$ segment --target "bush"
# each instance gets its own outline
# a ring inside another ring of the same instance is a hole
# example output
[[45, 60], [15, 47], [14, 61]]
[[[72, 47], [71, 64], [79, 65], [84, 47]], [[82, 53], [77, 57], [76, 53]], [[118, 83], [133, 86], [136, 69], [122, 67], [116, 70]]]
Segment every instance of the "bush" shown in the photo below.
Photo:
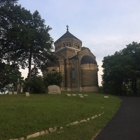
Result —
[[60, 86], [63, 80], [63, 78], [59, 72], [54, 72], [56, 73], [48, 73], [44, 79], [46, 87], [47, 86], [52, 85], [56, 85]]
[[46, 93], [46, 88], [43, 78], [40, 76], [36, 77], [38, 76], [34, 77], [33, 77], [30, 82], [25, 82], [25, 86], [24, 90], [25, 90], [29, 89], [27, 88], [30, 87], [30, 93]]

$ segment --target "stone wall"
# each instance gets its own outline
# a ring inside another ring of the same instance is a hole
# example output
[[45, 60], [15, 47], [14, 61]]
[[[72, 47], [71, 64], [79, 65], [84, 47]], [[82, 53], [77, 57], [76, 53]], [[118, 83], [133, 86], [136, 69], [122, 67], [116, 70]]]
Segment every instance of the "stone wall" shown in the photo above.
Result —
[[98, 68], [97, 70], [97, 65], [93, 64], [85, 64], [81, 65], [81, 84], [82, 88], [84, 86], [98, 86], [98, 81], [97, 72]]
[[99, 90], [100, 89], [96, 86], [85, 86], [80, 88], [82, 89], [80, 90], [87, 92], [98, 92]]

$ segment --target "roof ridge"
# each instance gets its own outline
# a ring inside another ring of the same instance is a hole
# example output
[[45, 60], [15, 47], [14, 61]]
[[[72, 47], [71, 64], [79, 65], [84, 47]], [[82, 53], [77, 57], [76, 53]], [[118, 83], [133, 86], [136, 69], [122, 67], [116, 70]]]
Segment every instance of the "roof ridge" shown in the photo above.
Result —
[[56, 43], [62, 39], [65, 38], [74, 38], [80, 41], [82, 41], [76, 37], [67, 30], [65, 34], [62, 35], [59, 39], [54, 42], [55, 43]]

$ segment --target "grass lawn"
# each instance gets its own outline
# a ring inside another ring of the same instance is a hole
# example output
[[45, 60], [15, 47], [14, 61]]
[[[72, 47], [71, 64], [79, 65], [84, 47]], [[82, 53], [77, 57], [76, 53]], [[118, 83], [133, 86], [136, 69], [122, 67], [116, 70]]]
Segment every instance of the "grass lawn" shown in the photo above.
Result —
[[[66, 92], [62, 92], [62, 95], [35, 94], [31, 94], [30, 97], [25, 97], [25, 94], [13, 95], [0, 95], [0, 140], [8, 140], [12, 138], [18, 138], [25, 137], [30, 134], [57, 126], [58, 127], [62, 126], [63, 128], [62, 132], [58, 134], [58, 131], [39, 137], [32, 139], [35, 140], [91, 140], [105, 125], [114, 115], [118, 109], [120, 105], [121, 100], [119, 98], [109, 95], [109, 98], [104, 98], [103, 94], [96, 93]], [[89, 121], [75, 125], [66, 127], [66, 125], [72, 122], [82, 120], [104, 112], [104, 114], [99, 117]], [[80, 98], [79, 96], [71, 97], [66, 96], [67, 93], [71, 94], [88, 94], [88, 97]]]

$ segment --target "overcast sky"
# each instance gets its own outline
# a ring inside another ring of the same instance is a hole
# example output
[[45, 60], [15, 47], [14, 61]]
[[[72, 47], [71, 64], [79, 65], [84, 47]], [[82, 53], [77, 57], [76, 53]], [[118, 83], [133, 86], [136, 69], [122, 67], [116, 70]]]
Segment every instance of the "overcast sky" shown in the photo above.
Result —
[[[99, 78], [99, 83], [101, 86], [101, 82], [102, 68], [101, 70], [102, 61], [105, 56], [112, 55], [116, 52], [124, 48], [133, 41], [140, 43], [140, 0], [19, 0], [18, 4], [21, 4], [21, 6], [26, 8], [26, 9], [31, 11], [32, 13], [37, 9], [43, 19], [45, 19], [45, 24], [53, 29], [49, 32], [54, 41], [55, 41], [60, 37], [66, 32], [66, 25], [69, 25], [69, 30], [73, 35], [82, 40], [82, 46], [88, 47], [91, 51], [96, 57], [97, 62], [99, 66], [99, 73], [98, 71]], [[27, 72], [24, 72], [23, 75], [27, 76]]]

